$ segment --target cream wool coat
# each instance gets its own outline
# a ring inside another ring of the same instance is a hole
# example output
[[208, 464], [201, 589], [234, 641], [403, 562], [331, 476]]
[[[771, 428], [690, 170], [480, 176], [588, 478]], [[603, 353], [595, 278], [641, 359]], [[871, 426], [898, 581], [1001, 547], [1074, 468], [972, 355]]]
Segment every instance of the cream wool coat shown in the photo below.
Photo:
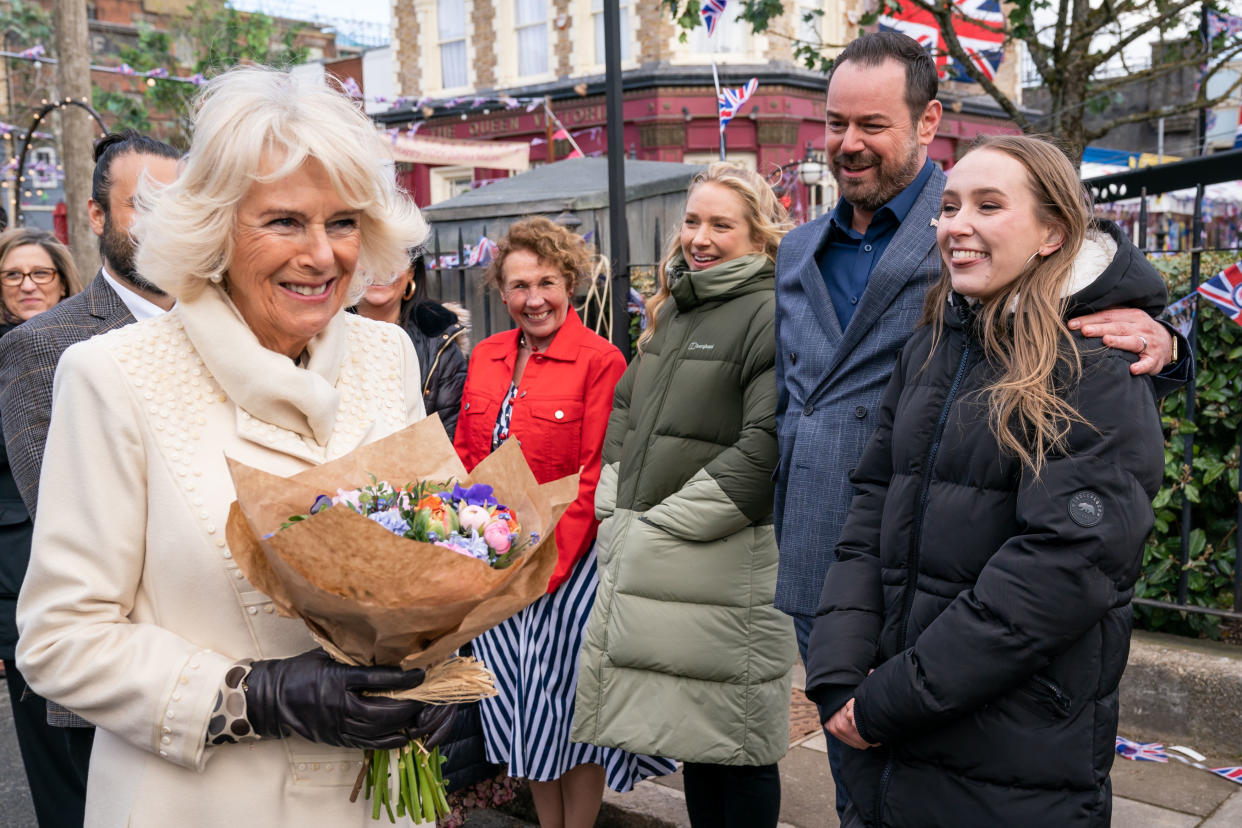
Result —
[[205, 748], [205, 732], [225, 673], [238, 659], [290, 657], [316, 646], [301, 621], [282, 618], [239, 572], [225, 541], [225, 522], [234, 494], [225, 456], [284, 476], [337, 457], [423, 417], [418, 364], [408, 337], [397, 327], [341, 312], [309, 345], [307, 369], [261, 347], [220, 288], [211, 286], [196, 300], [180, 303], [167, 315], [117, 330], [69, 348], [58, 365], [31, 564], [18, 603], [19, 667], [35, 690], [98, 725], [88, 782], [87, 826], [367, 826], [370, 808], [347, 800], [360, 765], [361, 751], [317, 745], [295, 737]]

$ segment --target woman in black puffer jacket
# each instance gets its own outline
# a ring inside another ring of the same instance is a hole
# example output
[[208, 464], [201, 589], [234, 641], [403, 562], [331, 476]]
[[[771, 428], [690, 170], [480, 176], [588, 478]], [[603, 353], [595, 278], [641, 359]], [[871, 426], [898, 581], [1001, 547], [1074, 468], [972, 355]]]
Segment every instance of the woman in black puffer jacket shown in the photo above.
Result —
[[1163, 439], [1150, 379], [1130, 374], [1134, 354], [1099, 347], [1064, 327], [1069, 317], [1122, 305], [1158, 313], [1167, 299], [1162, 279], [1114, 224], [1095, 224], [1074, 169], [1054, 146], [1028, 137], [989, 138], [950, 171], [937, 233], [945, 264], [941, 280], [929, 294], [923, 325], [908, 341], [885, 397], [879, 426], [852, 479], [858, 490], [823, 592], [809, 648], [807, 695], [833, 714], [827, 728], [848, 745], [842, 771], [852, 802], [845, 826], [1108, 826], [1111, 808], [1110, 772], [1117, 724], [1117, 688], [1128, 654], [1133, 589], [1163, 469]]
[[450, 440], [454, 437], [467, 370], [468, 328], [468, 314], [464, 309], [451, 307], [426, 298], [426, 267], [421, 249], [412, 252], [410, 267], [388, 285], [372, 285], [354, 309], [362, 316], [400, 325], [411, 338], [419, 361], [424, 406], [427, 414], [438, 413]]

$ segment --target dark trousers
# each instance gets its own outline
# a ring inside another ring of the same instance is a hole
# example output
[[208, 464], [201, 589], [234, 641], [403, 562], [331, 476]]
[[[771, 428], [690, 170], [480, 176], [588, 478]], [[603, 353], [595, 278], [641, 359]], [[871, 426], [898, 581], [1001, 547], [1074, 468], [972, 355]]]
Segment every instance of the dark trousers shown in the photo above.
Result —
[[781, 788], [777, 764], [758, 766], [732, 766], [686, 762], [683, 766], [684, 786], [687, 809], [691, 824], [695, 828], [775, 828], [779, 819]]
[[5, 660], [4, 667], [17, 738], [38, 822], [40, 828], [79, 828], [83, 825], [87, 775], [94, 728], [62, 728], [47, 724], [46, 700], [29, 690], [14, 662]]
[[[841, 781], [840, 767], [845, 746], [836, 737], [825, 731], [829, 764], [835, 788], [836, 809], [840, 820], [844, 823], [846, 808], [850, 801], [848, 793]], [[806, 664], [809, 639], [814, 618], [808, 616], [793, 615], [798, 648], [803, 664]], [[837, 711], [818, 708], [821, 723], [825, 722]]]

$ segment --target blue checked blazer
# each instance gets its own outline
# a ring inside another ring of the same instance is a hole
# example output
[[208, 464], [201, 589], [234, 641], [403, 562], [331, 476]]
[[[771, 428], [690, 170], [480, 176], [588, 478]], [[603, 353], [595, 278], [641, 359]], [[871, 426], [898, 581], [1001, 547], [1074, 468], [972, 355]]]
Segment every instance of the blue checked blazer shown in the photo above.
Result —
[[795, 229], [784, 238], [778, 251], [776, 273], [776, 311], [779, 463], [776, 473], [774, 517], [780, 555], [775, 605], [790, 614], [813, 616], [853, 494], [849, 478], [874, 429], [876, 411], [900, 351], [920, 317], [926, 291], [940, 275], [940, 259], [930, 221], [939, 214], [945, 174], [936, 168], [870, 275], [866, 289], [845, 331], [841, 328], [815, 257], [828, 233], [829, 215]]
[[53, 379], [60, 357], [68, 347], [102, 333], [134, 322], [134, 317], [101, 275], [97, 275], [83, 291], [15, 328], [0, 341], [0, 409], [5, 427], [5, 437], [13, 475], [30, 516], [35, 516], [39, 477], [50, 418]]
[[[85, 290], [15, 328], [0, 340], [0, 412], [12, 474], [31, 518], [35, 515], [40, 470], [50, 420], [53, 378], [59, 358], [69, 346], [98, 334], [132, 323], [135, 318], [101, 275], [97, 275]], [[48, 701], [48, 723], [59, 727], [90, 727], [89, 723], [59, 705]]]

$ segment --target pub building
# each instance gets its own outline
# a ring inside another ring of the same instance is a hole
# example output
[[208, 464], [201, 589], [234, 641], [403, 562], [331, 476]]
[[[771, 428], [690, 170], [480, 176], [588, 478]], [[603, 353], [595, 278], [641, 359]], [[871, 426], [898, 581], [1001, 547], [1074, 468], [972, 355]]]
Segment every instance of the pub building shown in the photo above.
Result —
[[[422, 207], [466, 190], [576, 152], [569, 141], [555, 137], [562, 125], [584, 155], [607, 154], [601, 0], [395, 0], [394, 59], [401, 104], [372, 116], [392, 134], [400, 181]], [[759, 86], [725, 130], [727, 159], [764, 173], [776, 181], [803, 187], [801, 219], [813, 218], [836, 201], [831, 177], [822, 173], [822, 159], [825, 125], [825, 76], [795, 64], [790, 34], [809, 39], [805, 21], [787, 12], [766, 35], [754, 35], [743, 22], [722, 19], [711, 39], [702, 27], [688, 34], [684, 44], [663, 3], [621, 3], [624, 151], [630, 158], [703, 164], [719, 158], [720, 137], [712, 63], [716, 62], [721, 88], [739, 88], [755, 77]], [[944, 83], [940, 97], [946, 112], [928, 153], [947, 170], [979, 133], [1019, 133], [992, 99], [970, 84]], [[855, 2], [787, 0], [787, 8], [823, 10], [818, 22], [821, 43], [844, 43], [857, 31]], [[1003, 89], [1016, 91], [1016, 61], [1007, 56], [996, 79]], [[545, 114], [545, 99], [556, 119], [550, 124]]]

